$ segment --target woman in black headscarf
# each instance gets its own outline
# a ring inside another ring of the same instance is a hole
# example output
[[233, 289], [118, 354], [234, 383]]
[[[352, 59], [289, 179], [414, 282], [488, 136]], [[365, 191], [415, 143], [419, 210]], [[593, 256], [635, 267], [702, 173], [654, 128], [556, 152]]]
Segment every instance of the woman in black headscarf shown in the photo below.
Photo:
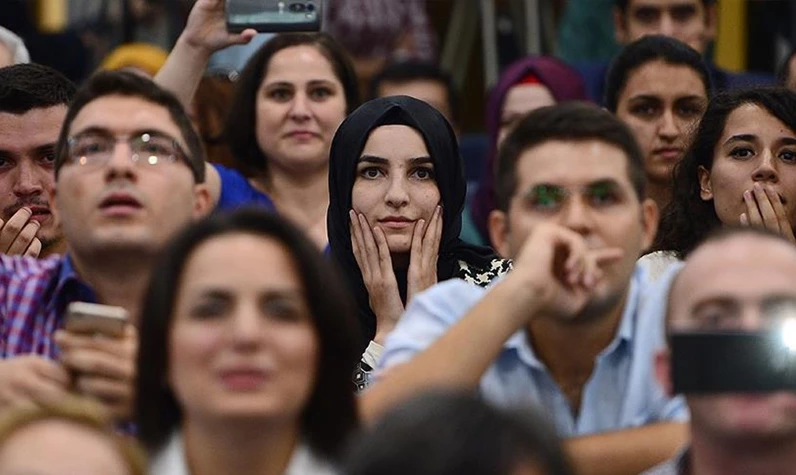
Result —
[[414, 295], [438, 282], [453, 278], [461, 278], [474, 284], [484, 286], [510, 269], [510, 262], [499, 258], [492, 249], [468, 244], [459, 239], [466, 187], [456, 136], [444, 116], [427, 103], [404, 95], [370, 100], [352, 113], [339, 127], [332, 142], [330, 156], [330, 205], [327, 216], [330, 253], [344, 271], [358, 302], [360, 322], [365, 336], [371, 341], [354, 381], [360, 389], [367, 385], [367, 374], [374, 365], [384, 340], [400, 318], [406, 304]]

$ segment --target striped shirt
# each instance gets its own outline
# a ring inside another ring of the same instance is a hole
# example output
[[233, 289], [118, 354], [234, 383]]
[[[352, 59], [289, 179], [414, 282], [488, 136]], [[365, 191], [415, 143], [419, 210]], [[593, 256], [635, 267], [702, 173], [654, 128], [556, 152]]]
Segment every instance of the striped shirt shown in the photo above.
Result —
[[54, 256], [40, 260], [28, 257], [0, 255], [0, 359], [27, 354], [37, 354], [52, 359], [57, 359], [60, 351], [55, 344], [53, 336], [56, 330], [62, 327], [65, 310], [68, 304], [74, 301], [97, 302], [96, 294], [90, 287], [79, 279], [69, 256]]

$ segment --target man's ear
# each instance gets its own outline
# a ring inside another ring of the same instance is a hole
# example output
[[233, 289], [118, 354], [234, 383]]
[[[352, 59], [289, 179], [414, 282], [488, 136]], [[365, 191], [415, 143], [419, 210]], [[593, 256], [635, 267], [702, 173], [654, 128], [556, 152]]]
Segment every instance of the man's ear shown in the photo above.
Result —
[[700, 165], [697, 170], [700, 187], [700, 198], [704, 201], [708, 201], [713, 199], [712, 185], [711, 180], [711, 175], [709, 170], [704, 167]]
[[626, 26], [626, 20], [625, 15], [620, 8], [615, 6], [612, 10], [612, 16], [613, 20], [615, 41], [619, 44], [622, 45], [629, 43], [628, 38], [629, 37]]
[[194, 219], [201, 219], [210, 213], [214, 206], [208, 187], [204, 184], [196, 184], [194, 187]]
[[642, 208], [642, 216], [641, 214], [643, 238], [642, 247], [645, 251], [651, 246], [655, 238], [658, 228], [660, 217], [660, 211], [654, 200], [648, 198], [641, 202]]
[[663, 389], [668, 396], [673, 396], [673, 386], [671, 378], [671, 353], [667, 347], [656, 352], [654, 359], [654, 362], [656, 378]]
[[499, 210], [492, 210], [489, 215], [487, 224], [490, 242], [493, 248], [504, 258], [511, 256], [509, 240], [509, 229], [508, 216], [506, 212]]
[[718, 26], [718, 12], [716, 3], [715, 2], [705, 8], [705, 31], [703, 35], [705, 43], [705, 47], [716, 38]]

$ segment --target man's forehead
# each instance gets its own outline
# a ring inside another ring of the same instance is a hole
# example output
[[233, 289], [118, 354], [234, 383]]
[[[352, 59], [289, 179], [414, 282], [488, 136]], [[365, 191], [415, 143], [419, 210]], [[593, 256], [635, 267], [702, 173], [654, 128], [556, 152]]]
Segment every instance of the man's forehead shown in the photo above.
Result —
[[702, 299], [717, 295], [734, 295], [740, 300], [763, 298], [767, 295], [780, 294], [796, 294], [796, 289], [793, 285], [793, 279], [796, 274], [796, 248], [788, 243], [769, 237], [753, 235], [738, 235], [710, 243], [698, 249], [691, 255], [674, 283], [672, 290], [673, 301]]
[[686, 6], [702, 6], [703, 2], [702, 0], [629, 0], [628, 5], [628, 9], [649, 8], [653, 8], [668, 9]]
[[88, 128], [96, 128], [105, 129], [113, 133], [122, 134], [145, 130], [159, 130], [183, 141], [180, 129], [174, 122], [167, 108], [140, 97], [128, 96], [110, 95], [98, 98], [88, 103], [78, 112], [70, 126], [70, 133], [74, 135]]
[[5, 112], [0, 112], [0, 149], [11, 152], [25, 152], [45, 145], [54, 144], [57, 140], [67, 110], [65, 105], [60, 105], [44, 108], [36, 108], [21, 114], [16, 114]]
[[[601, 181], [613, 181], [622, 186], [632, 187], [627, 171], [628, 157], [618, 146], [594, 139], [586, 140], [550, 140], [527, 149], [521, 154], [517, 168], [518, 182], [521, 188], [540, 183], [554, 184], [563, 186], [572, 185], [582, 186]], [[519, 192], [525, 191], [518, 188]]]

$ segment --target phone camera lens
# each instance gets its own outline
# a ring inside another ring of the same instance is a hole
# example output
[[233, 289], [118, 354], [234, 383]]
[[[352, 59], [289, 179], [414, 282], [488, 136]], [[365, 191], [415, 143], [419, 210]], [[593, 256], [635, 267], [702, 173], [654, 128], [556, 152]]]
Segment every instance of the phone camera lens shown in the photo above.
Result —
[[291, 12], [298, 13], [304, 12], [306, 7], [303, 3], [293, 3], [289, 5], [289, 9]]
[[306, 6], [306, 11], [309, 12], [314, 12], [315, 10], [315, 5], [311, 3], [308, 3]]

